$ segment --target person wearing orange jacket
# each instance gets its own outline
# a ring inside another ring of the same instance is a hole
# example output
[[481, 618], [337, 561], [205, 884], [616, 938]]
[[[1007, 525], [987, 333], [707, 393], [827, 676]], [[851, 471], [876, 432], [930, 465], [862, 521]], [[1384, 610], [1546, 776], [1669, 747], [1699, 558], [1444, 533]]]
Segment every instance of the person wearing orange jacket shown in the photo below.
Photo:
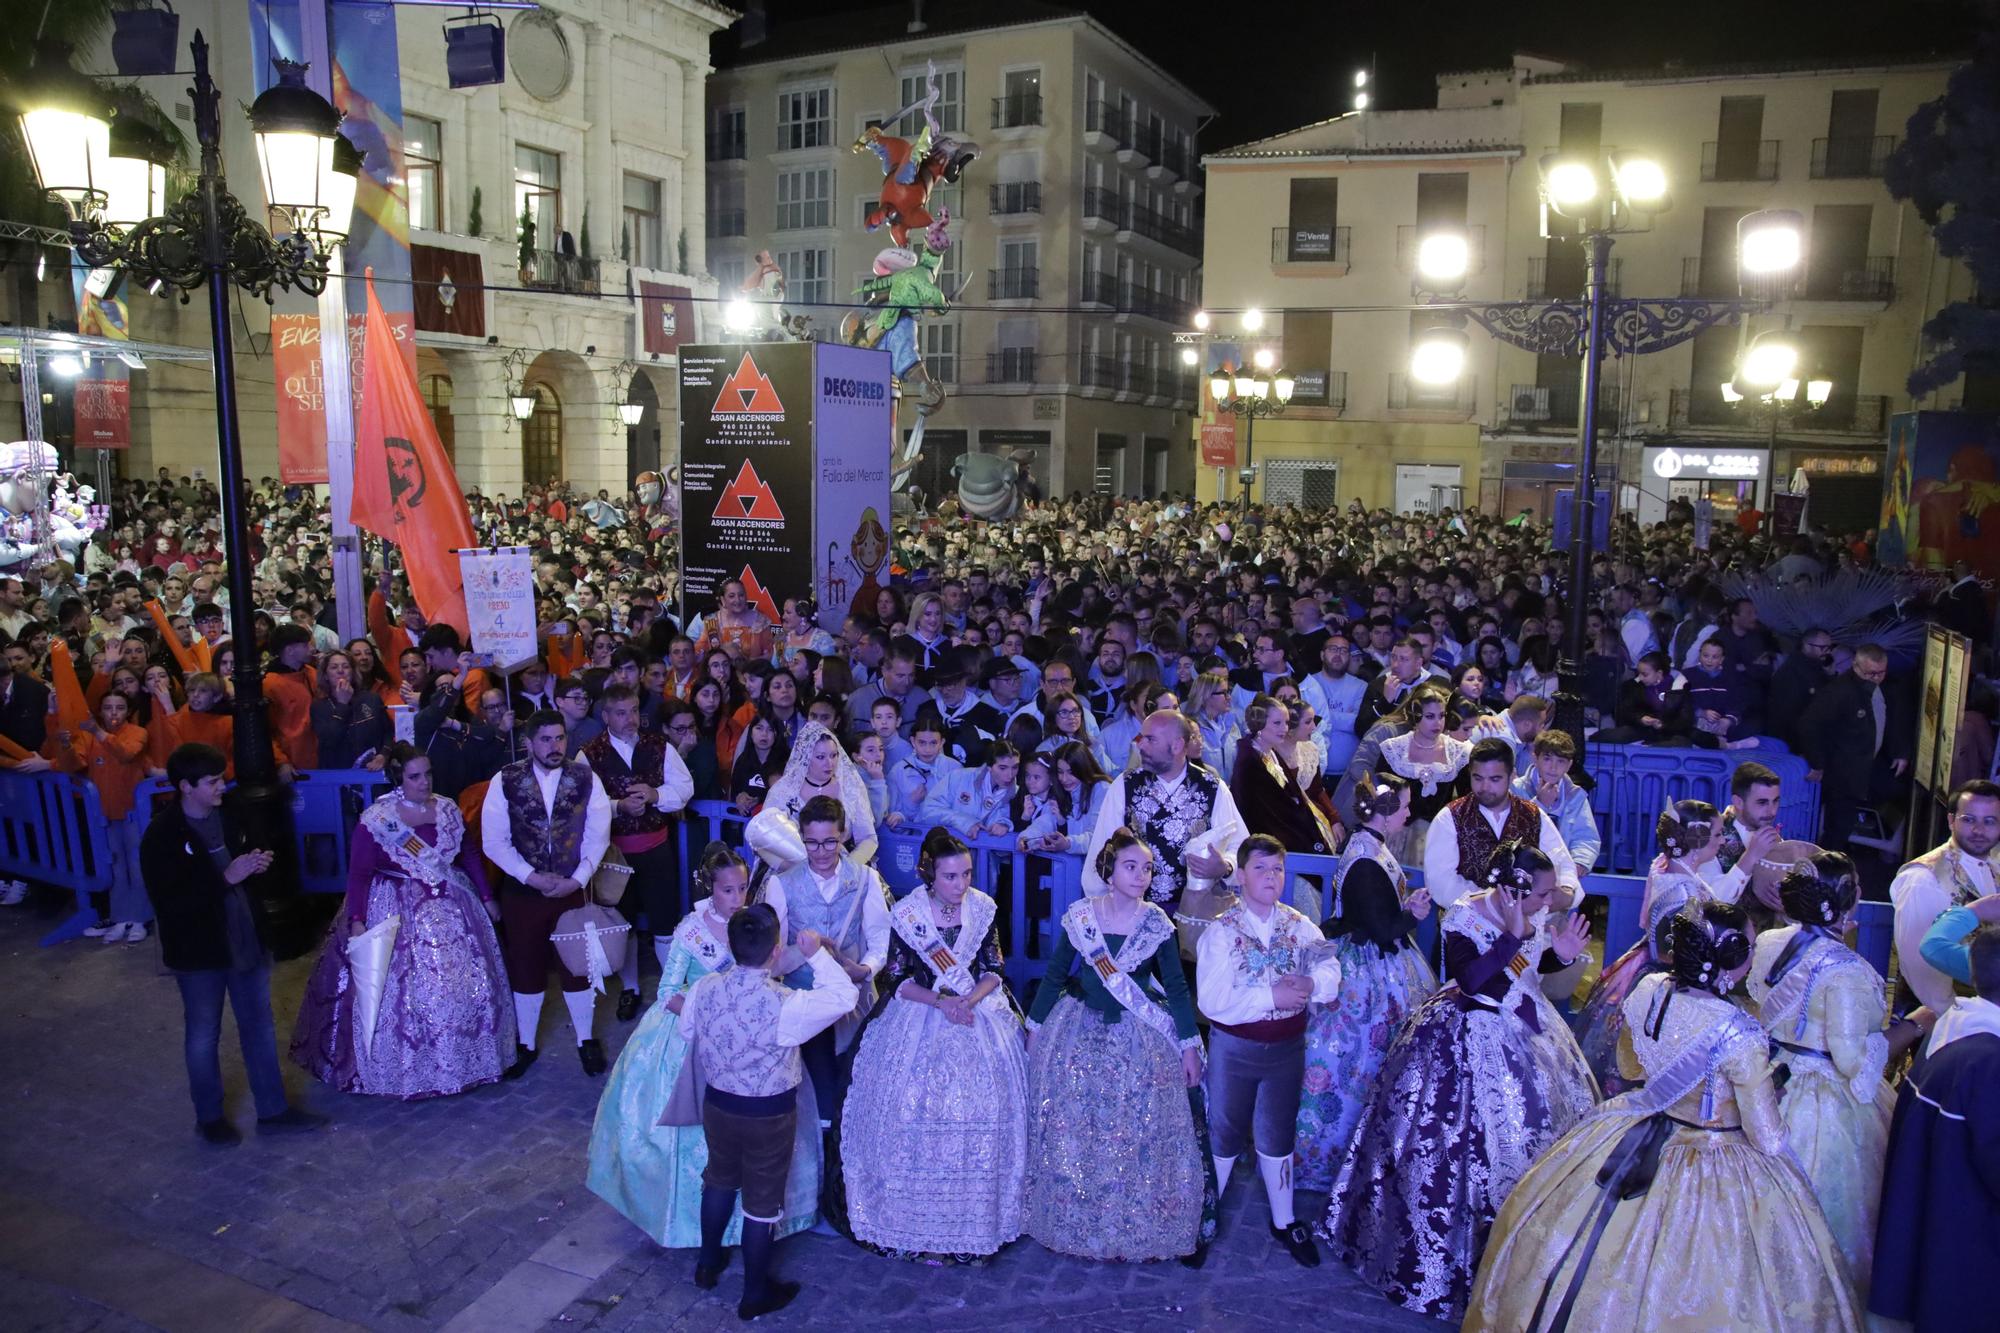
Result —
[[298, 625], [281, 625], [271, 633], [268, 647], [271, 659], [262, 684], [269, 703], [272, 730], [299, 769], [318, 768], [318, 741], [310, 720], [317, 684], [315, 673], [308, 663], [314, 652], [311, 632]]
[[51, 736], [46, 749], [56, 770], [81, 775], [97, 789], [107, 829], [107, 857], [111, 874], [108, 921], [88, 928], [84, 933], [110, 943], [144, 941], [153, 915], [139, 868], [140, 821], [134, 817], [135, 789], [150, 768], [147, 731], [130, 721], [130, 702], [115, 691], [100, 698], [95, 719], [85, 718], [76, 731], [62, 730]]
[[[233, 716], [222, 678], [214, 673], [196, 673], [185, 680], [186, 705], [170, 714], [157, 707], [149, 730], [151, 759], [155, 766], [164, 766], [166, 758], [181, 745], [198, 742], [220, 750], [226, 761], [225, 778], [234, 781]], [[291, 755], [274, 729], [272, 739], [273, 756], [281, 779], [289, 779], [294, 771]]]

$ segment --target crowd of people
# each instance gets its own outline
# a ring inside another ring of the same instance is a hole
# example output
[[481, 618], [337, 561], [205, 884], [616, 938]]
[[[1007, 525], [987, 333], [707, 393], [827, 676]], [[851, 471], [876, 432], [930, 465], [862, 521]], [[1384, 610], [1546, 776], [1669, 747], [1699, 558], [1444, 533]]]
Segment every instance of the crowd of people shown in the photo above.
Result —
[[[1567, 642], [1566, 557], [1531, 520], [1071, 497], [998, 525], [920, 518], [898, 524], [891, 566], [840, 609], [795, 596], [761, 612], [739, 582], [683, 621], [671, 511], [562, 489], [468, 499], [481, 539], [535, 548], [542, 656], [505, 674], [420, 610], [393, 571], [369, 578], [364, 636], [339, 639], [323, 523], [312, 498], [267, 483], [251, 494], [256, 643], [232, 642], [213, 488], [164, 476], [113, 495], [115, 522], [80, 558], [0, 582], [0, 759], [80, 774], [99, 789], [114, 875], [92, 934], [115, 944], [158, 936], [186, 1001], [190, 1086], [202, 1136], [233, 1144], [216, 1057], [223, 995], [234, 1005], [261, 1126], [311, 1129], [320, 1118], [284, 1102], [255, 884], [269, 864], [218, 807], [232, 759], [237, 653], [259, 662], [279, 771], [377, 769], [386, 790], [355, 827], [348, 887], [294, 1023], [290, 1057], [331, 1089], [417, 1100], [531, 1074], [553, 972], [583, 1074], [607, 1077], [589, 1145], [589, 1186], [662, 1245], [697, 1249], [695, 1282], [710, 1288], [740, 1246], [746, 1318], [786, 1304], [775, 1242], [812, 1227], [925, 1262], [980, 1262], [1021, 1238], [1091, 1260], [1203, 1263], [1240, 1158], [1252, 1154], [1275, 1245], [1308, 1267], [1330, 1253], [1405, 1307], [1487, 1329], [1647, 1326], [1858, 1328], [1868, 1312], [1943, 1329], [1971, 1308], [1937, 1265], [1987, 1253], [1951, 1219], [1995, 1210], [1981, 1176], [1938, 1170], [1939, 1154], [1977, 1155], [2000, 1032], [1996, 861], [2000, 798], [1977, 743], [1960, 745], [1949, 842], [1894, 876], [1899, 995], [1844, 940], [1876, 858], [1849, 845], [1863, 817], [1906, 788], [1915, 723], [1895, 654], [1832, 623], [1780, 639], [1744, 590], [1872, 566], [1870, 536], [1793, 538], [1622, 520], [1593, 564], [1584, 643]], [[1679, 800], [1658, 816], [1637, 944], [1589, 976], [1596, 909], [1583, 882], [1606, 852], [1586, 784], [1591, 741], [1733, 752], [1729, 806]], [[1085, 897], [1012, 939], [1013, 872], [974, 875], [979, 848], [1078, 858]], [[1825, 798], [1817, 848], [1787, 843], [1769, 751], [1802, 753]], [[1990, 641], [1985, 594], [1966, 572], [1908, 607]], [[921, 835], [915, 888], [893, 899], [871, 863], [884, 835]], [[730, 810], [734, 833], [682, 864], [679, 823], [702, 801]], [[1558, 662], [1582, 660], [1582, 704], [1557, 722]], [[178, 796], [138, 834], [136, 791], [151, 776]], [[1039, 985], [1015, 995], [1005, 959], [1027, 949], [1045, 964]], [[1289, 895], [1287, 857], [1328, 857]], [[614, 1065], [597, 1032], [633, 1023]]]

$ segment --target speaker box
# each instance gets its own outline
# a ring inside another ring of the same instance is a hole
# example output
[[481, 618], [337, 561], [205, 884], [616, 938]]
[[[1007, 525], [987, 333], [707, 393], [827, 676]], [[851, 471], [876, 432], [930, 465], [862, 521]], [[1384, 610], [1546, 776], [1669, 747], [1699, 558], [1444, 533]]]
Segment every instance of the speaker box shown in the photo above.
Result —
[[499, 83], [504, 79], [504, 28], [497, 22], [473, 22], [463, 26], [445, 26], [446, 58], [449, 86], [453, 88], [473, 87]]

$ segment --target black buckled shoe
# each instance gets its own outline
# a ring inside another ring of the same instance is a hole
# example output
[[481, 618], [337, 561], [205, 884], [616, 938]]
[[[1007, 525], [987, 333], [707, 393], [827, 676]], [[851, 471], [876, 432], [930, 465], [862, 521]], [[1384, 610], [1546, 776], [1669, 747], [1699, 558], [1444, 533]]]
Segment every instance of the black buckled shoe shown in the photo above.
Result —
[[617, 1019], [622, 1022], [631, 1022], [637, 1017], [641, 1003], [641, 993], [635, 989], [626, 989], [621, 992], [616, 1008]]
[[514, 1081], [522, 1077], [538, 1058], [538, 1051], [517, 1043], [516, 1058], [503, 1074], [503, 1080]]
[[598, 1077], [606, 1071], [607, 1064], [601, 1044], [597, 1039], [591, 1038], [580, 1043], [578, 1049], [580, 1061], [585, 1074], [590, 1077]]
[[1272, 1227], [1272, 1233], [1279, 1242], [1301, 1266], [1311, 1268], [1320, 1266], [1321, 1257], [1306, 1225], [1301, 1222], [1295, 1221], [1287, 1227]]

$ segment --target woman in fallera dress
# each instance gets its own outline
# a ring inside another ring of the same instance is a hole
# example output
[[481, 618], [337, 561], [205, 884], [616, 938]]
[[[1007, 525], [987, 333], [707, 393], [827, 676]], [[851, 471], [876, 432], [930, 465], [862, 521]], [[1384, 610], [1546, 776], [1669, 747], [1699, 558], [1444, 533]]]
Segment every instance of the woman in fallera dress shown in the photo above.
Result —
[[[305, 992], [291, 1045], [291, 1058], [314, 1077], [340, 1091], [414, 1099], [455, 1093], [502, 1078], [514, 1060], [515, 1016], [493, 923], [497, 914], [477, 846], [466, 841], [464, 819], [454, 802], [437, 798], [431, 788], [431, 759], [406, 743], [394, 743], [385, 752], [385, 775], [396, 786], [364, 811], [352, 840], [347, 894]], [[348, 959], [347, 941], [394, 917], [398, 918], [371, 1040], [356, 1028], [356, 974]]]
[[1388, 1053], [1335, 1184], [1321, 1231], [1337, 1257], [1400, 1305], [1435, 1317], [1454, 1320], [1462, 1314], [1488, 1230], [1509, 1192], [1541, 1151], [1580, 1120], [1596, 1102], [1596, 1086], [1575, 1041], [1542, 991], [1539, 973], [1569, 965], [1587, 944], [1588, 926], [1579, 913], [1553, 924], [1547, 907], [1557, 885], [1552, 861], [1535, 846], [1509, 841], [1495, 851], [1482, 890], [1455, 903], [1442, 922], [1447, 983], [1412, 1013]]
[[[699, 1247], [702, 1174], [709, 1158], [702, 1125], [660, 1125], [690, 1047], [679, 1023], [685, 996], [700, 979], [735, 966], [728, 944], [728, 918], [746, 904], [749, 873], [740, 853], [720, 843], [710, 843], [694, 872], [694, 889], [700, 899], [676, 927], [659, 983], [658, 998], [633, 1030], [609, 1076], [599, 1104], [590, 1139], [587, 1186], [664, 1248]], [[775, 1233], [780, 1237], [804, 1230], [815, 1222], [820, 1168], [819, 1138], [811, 1081], [800, 1082], [800, 1107], [783, 1217]], [[724, 1245], [738, 1244], [743, 1223], [740, 1199], [725, 1231]]]
[[1111, 892], [1080, 900], [1065, 912], [1029, 1017], [1030, 1129], [1024, 1229], [1050, 1250], [1090, 1259], [1136, 1261], [1193, 1257], [1214, 1236], [1214, 1189], [1206, 1158], [1207, 1126], [1197, 1121], [1193, 1096], [1203, 1071], [1202, 1048], [1174, 925], [1165, 912], [1145, 899], [1152, 875], [1152, 852], [1132, 832], [1120, 827], [1107, 840], [1096, 863]]
[[[1789, 1070], [1778, 1105], [1786, 1136], [1848, 1264], [1860, 1302], [1866, 1301], [1894, 1095], [1882, 1076], [1892, 1053], [1882, 977], [1844, 941], [1844, 933], [1859, 897], [1858, 871], [1845, 853], [1823, 852], [1795, 864], [1781, 884], [1782, 905], [1791, 923], [1758, 934], [1746, 987], [1773, 1045], [1772, 1059]], [[1915, 1024], [1898, 1024], [1899, 1035], [1914, 1040]]]
[[1403, 860], [1420, 865], [1429, 824], [1452, 800], [1463, 793], [1465, 769], [1471, 753], [1471, 745], [1446, 733], [1450, 693], [1441, 686], [1428, 684], [1415, 689], [1404, 712], [1411, 724], [1409, 730], [1382, 742], [1376, 772], [1396, 774], [1412, 785], [1411, 814], [1403, 831], [1392, 839], [1392, 850]]
[[1861, 1316], [1838, 1247], [1787, 1141], [1766, 1033], [1757, 1021], [1726, 998], [1752, 966], [1748, 916], [1735, 906], [1701, 899], [1667, 922], [1672, 969], [1644, 977], [1626, 999], [1622, 1057], [1637, 1086], [1610, 1100], [1547, 1151], [1516, 1187], [1495, 1224], [1463, 1324], [1468, 1333], [1564, 1333], [1568, 1330], [1756, 1330], [1774, 1333], [1844, 1333], [1861, 1328]]
[[1378, 1072], [1407, 1015], [1436, 989], [1436, 977], [1409, 934], [1432, 911], [1426, 890], [1409, 891], [1404, 871], [1386, 845], [1410, 817], [1410, 787], [1399, 776], [1366, 774], [1355, 784], [1355, 812], [1360, 824], [1350, 838], [1334, 873], [1330, 909], [1324, 928], [1341, 965], [1342, 983], [1336, 1000], [1310, 1009], [1294, 1171], [1298, 1189], [1327, 1191], [1343, 1161], [1357, 1123], [1372, 1094]]
[[1659, 816], [1655, 829], [1660, 851], [1650, 868], [1641, 908], [1642, 936], [1618, 960], [1606, 966], [1572, 1021], [1578, 1041], [1605, 1095], [1615, 1095], [1628, 1087], [1617, 1055], [1624, 1025], [1624, 1002], [1644, 977], [1665, 972], [1671, 963], [1659, 929], [1691, 902], [1712, 900], [1713, 892], [1700, 875], [1700, 868], [1719, 853], [1728, 825], [1708, 802], [1690, 799], [1674, 802]]
[[882, 978], [883, 992], [862, 1030], [840, 1127], [849, 1224], [855, 1239], [883, 1254], [935, 1261], [971, 1262], [986, 1259], [1020, 1235], [1027, 1138], [1027, 1069], [1019, 1019], [1004, 988], [996, 902], [972, 885], [971, 851], [946, 828], [933, 828], [923, 841], [918, 861], [919, 884], [892, 908], [889, 954]]

